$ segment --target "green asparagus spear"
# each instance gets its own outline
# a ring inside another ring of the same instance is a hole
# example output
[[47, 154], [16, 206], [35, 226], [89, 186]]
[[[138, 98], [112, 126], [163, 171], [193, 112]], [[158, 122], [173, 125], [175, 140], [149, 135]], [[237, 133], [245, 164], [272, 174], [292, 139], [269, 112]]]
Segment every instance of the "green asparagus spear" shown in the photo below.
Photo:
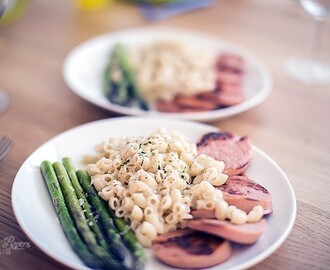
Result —
[[85, 194], [79, 182], [76, 174], [76, 170], [73, 162], [71, 158], [67, 157], [66, 157], [62, 159], [63, 164], [70, 179], [80, 204], [84, 211], [86, 219], [88, 220], [88, 224], [90, 228], [94, 233], [99, 244], [101, 246], [106, 250], [110, 249], [109, 248], [99, 227], [94, 217], [89, 204], [85, 196]]
[[131, 65], [127, 56], [127, 53], [124, 47], [120, 44], [116, 44], [113, 49], [113, 54], [117, 62], [122, 71], [123, 75], [129, 86], [130, 95], [138, 102], [140, 107], [145, 110], [148, 110], [148, 106], [141, 96], [141, 92], [136, 82], [134, 71]]
[[107, 269], [116, 269], [120, 270], [125, 268], [116, 258], [111, 256], [105, 249], [98, 245], [96, 238], [94, 234], [90, 229], [76, 195], [74, 189], [71, 184], [69, 177], [63, 165], [58, 162], [54, 162], [53, 167], [59, 181], [61, 189], [63, 193], [65, 201], [75, 221], [76, 226], [86, 244], [93, 253], [103, 261]]
[[78, 170], [77, 175], [80, 183], [84, 190], [87, 194], [86, 196], [88, 200], [98, 214], [100, 223], [102, 225], [105, 232], [107, 236], [109, 241], [109, 245], [114, 247], [113, 251], [116, 251], [118, 256], [121, 256], [125, 263], [130, 264], [128, 265], [134, 264], [132, 255], [128, 248], [124, 244], [112, 220], [108, 209], [104, 204], [104, 203], [98, 195], [95, 190], [91, 185], [90, 178], [86, 171], [82, 170]]
[[104, 72], [104, 79], [103, 88], [104, 92], [107, 97], [112, 103], [121, 105], [125, 106], [130, 105], [131, 98], [129, 95], [129, 87], [128, 82], [125, 78], [122, 70], [119, 65], [117, 58], [115, 55], [115, 49], [111, 53], [108, 64]]
[[120, 232], [121, 237], [123, 238], [126, 244], [133, 253], [135, 257], [137, 260], [137, 265], [140, 265], [136, 268], [142, 269], [146, 259], [145, 258], [144, 250], [140, 244], [137, 240], [133, 231], [129, 228], [128, 227], [124, 219], [116, 217], [114, 212], [110, 209], [110, 214], [113, 219], [116, 226]]
[[146, 102], [142, 99], [136, 80], [134, 72], [129, 62], [125, 48], [120, 44], [115, 44], [111, 52], [108, 64], [104, 72], [103, 87], [105, 94], [110, 101], [116, 104], [126, 106], [131, 105], [135, 102], [144, 110], [148, 110], [148, 106]]
[[49, 161], [43, 161], [40, 166], [41, 171], [49, 192], [51, 196], [55, 209], [63, 229], [63, 230], [67, 237], [72, 248], [78, 255], [86, 265], [92, 268], [102, 268], [103, 266], [101, 261], [93, 254], [89, 250], [85, 243], [81, 239], [73, 221], [65, 204], [64, 198], [61, 190], [59, 184], [57, 177], [52, 165]]
[[125, 241], [130, 250], [133, 252], [134, 256], [137, 260], [135, 265], [136, 269], [142, 269], [145, 262], [145, 257], [144, 250], [138, 242], [132, 230], [128, 228], [123, 218], [117, 218], [113, 212], [111, 218], [111, 212], [109, 208], [105, 204], [99, 196], [94, 188], [91, 184], [90, 178], [86, 170], [78, 170], [77, 175], [80, 183], [88, 195], [88, 199], [100, 215], [100, 221], [104, 227], [111, 228], [110, 235], [117, 232], [113, 230], [116, 229]]

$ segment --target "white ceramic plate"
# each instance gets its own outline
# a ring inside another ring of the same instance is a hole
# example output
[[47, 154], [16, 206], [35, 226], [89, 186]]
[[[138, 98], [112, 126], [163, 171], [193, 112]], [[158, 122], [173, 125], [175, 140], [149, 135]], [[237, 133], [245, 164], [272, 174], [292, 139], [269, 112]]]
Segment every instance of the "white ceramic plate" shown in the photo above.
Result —
[[[202, 134], [215, 130], [215, 128], [207, 125], [189, 122], [140, 118], [125, 117], [94, 122], [74, 128], [57, 136], [41, 146], [26, 160], [18, 172], [14, 181], [12, 192], [12, 203], [17, 220], [30, 239], [43, 251], [60, 262], [70, 267], [78, 269], [87, 269], [70, 247], [59, 223], [49, 194], [39, 169], [40, 163], [46, 159], [52, 162], [59, 161], [66, 156], [72, 157], [78, 168], [84, 168], [80, 161], [83, 154], [94, 153], [94, 146], [112, 136], [147, 135], [161, 127], [182, 133], [190, 142], [196, 142]], [[281, 169], [266, 154], [254, 147], [254, 156], [251, 166], [247, 169], [247, 174], [268, 189], [272, 195], [274, 212], [267, 217], [268, 227], [256, 244], [249, 246], [235, 245], [233, 254], [229, 260], [210, 269], [241, 269], [249, 267], [263, 260], [278, 248], [288, 236], [294, 223], [296, 212], [296, 203], [293, 190], [288, 179]], [[147, 252], [148, 258], [146, 269], [173, 269], [155, 260], [150, 252]]]
[[[68, 86], [78, 95], [84, 99], [102, 108], [122, 114], [127, 115], [140, 115], [163, 116], [175, 119], [185, 119], [205, 121], [210, 121], [227, 117], [243, 112], [259, 104], [266, 99], [271, 90], [272, 82], [271, 77], [264, 64], [255, 55], [244, 48], [229, 41], [212, 36], [181, 29], [173, 28], [144, 28], [114, 32], [96, 37], [83, 43], [69, 53], [64, 63], [63, 70], [64, 79]], [[204, 112], [186, 113], [166, 113], [154, 111], [144, 111], [136, 108], [120, 106], [112, 103], [104, 96], [102, 89], [102, 79], [104, 70], [112, 47], [115, 43], [119, 42], [132, 47], [149, 43], [158, 40], [177, 40], [178, 38], [193, 44], [198, 44], [207, 50], [232, 52], [242, 57], [246, 62], [246, 74], [243, 87], [247, 100], [237, 105], [222, 109]]]

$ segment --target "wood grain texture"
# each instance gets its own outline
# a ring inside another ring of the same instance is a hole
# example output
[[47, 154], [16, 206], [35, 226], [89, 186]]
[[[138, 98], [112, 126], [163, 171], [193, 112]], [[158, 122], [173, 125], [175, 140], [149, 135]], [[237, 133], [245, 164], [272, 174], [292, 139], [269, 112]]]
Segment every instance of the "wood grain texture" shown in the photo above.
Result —
[[[226, 130], [243, 135], [250, 135], [252, 142], [270, 155], [283, 169], [290, 179], [297, 197], [298, 210], [296, 222], [291, 234], [281, 247], [267, 259], [252, 268], [255, 269], [329, 269], [330, 261], [330, 179], [330, 87], [307, 88], [294, 83], [285, 76], [283, 69], [284, 62], [290, 55], [305, 54], [313, 24], [312, 19], [300, 9], [295, 1], [282, 0], [278, 1], [244, 0], [218, 0], [213, 8], [194, 11], [154, 24], [164, 26], [177, 26], [202, 31], [230, 39], [256, 52], [267, 64], [274, 77], [274, 85], [272, 94], [263, 104], [243, 114], [221, 121], [216, 121], [211, 124]], [[14, 140], [15, 146], [5, 160], [0, 163], [0, 239], [13, 235], [17, 241], [29, 241], [18, 225], [11, 206], [11, 190], [14, 178], [19, 168], [26, 158], [40, 145], [64, 130], [91, 121], [116, 116], [86, 102], [69, 91], [61, 76], [61, 67], [66, 54], [75, 46], [87, 39], [99, 34], [115, 30], [150, 25], [138, 12], [134, 6], [116, 4], [105, 9], [91, 13], [78, 11], [67, 1], [48, 1], [36, 0], [31, 1], [27, 13], [17, 22], [4, 26], [0, 26], [0, 87], [6, 90], [11, 99], [11, 105], [8, 111], [0, 115], [0, 134], [6, 134]], [[24, 251], [12, 251], [11, 255], [0, 254], [0, 269], [67, 269], [43, 253], [30, 241], [31, 247]], [[319, 52], [323, 59], [330, 61], [329, 45], [330, 32], [328, 27], [324, 41], [324, 48]]]

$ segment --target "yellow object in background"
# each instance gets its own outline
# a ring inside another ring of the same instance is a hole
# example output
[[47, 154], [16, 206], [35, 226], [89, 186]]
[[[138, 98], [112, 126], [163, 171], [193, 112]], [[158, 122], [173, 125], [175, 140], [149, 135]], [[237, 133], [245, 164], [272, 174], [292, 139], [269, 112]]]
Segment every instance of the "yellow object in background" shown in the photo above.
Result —
[[98, 9], [104, 7], [110, 3], [114, 2], [112, 1], [114, 0], [75, 0], [76, 5], [80, 8], [84, 10], [93, 10]]

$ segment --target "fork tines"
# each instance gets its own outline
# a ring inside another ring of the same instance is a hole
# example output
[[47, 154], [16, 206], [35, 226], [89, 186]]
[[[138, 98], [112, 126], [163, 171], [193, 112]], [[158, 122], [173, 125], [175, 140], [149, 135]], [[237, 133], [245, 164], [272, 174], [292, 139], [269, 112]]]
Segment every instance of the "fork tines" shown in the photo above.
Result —
[[0, 138], [0, 161], [2, 161], [7, 155], [14, 144], [12, 140], [6, 136], [4, 136]]

